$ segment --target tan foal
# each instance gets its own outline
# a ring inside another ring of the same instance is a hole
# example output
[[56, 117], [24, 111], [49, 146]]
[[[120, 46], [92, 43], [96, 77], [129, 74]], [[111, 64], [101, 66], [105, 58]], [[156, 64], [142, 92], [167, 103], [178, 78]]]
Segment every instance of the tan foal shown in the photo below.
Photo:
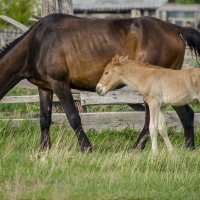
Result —
[[195, 68], [191, 69], [177, 70], [167, 69], [160, 67], [148, 64], [137, 63], [127, 57], [121, 56], [116, 55], [108, 65], [107, 65], [101, 78], [97, 85], [96, 90], [99, 95], [105, 95], [108, 91], [113, 90], [121, 86], [126, 85], [130, 86], [134, 88], [139, 91], [142, 96], [149, 106], [150, 112], [150, 120], [149, 129], [152, 142], [152, 150], [155, 154], [158, 150], [157, 144], [157, 140], [158, 130], [162, 137], [169, 151], [173, 151], [173, 147], [168, 136], [167, 132], [165, 112], [165, 107], [169, 105], [178, 106], [187, 104], [187, 103], [196, 99], [200, 100], [200, 69]]

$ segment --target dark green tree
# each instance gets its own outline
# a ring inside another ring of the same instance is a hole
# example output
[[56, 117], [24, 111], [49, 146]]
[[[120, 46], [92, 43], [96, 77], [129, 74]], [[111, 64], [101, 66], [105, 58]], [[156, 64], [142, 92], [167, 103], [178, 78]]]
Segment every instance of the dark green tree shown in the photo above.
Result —
[[200, 2], [200, 0], [175, 0], [175, 3], [188, 4], [199, 4]]
[[[14, 19], [25, 25], [29, 26], [32, 22], [29, 20], [32, 14], [37, 14], [38, 2], [37, 0], [0, 0], [0, 15], [5, 15]], [[0, 27], [3, 28], [6, 24], [2, 19], [0, 22]]]

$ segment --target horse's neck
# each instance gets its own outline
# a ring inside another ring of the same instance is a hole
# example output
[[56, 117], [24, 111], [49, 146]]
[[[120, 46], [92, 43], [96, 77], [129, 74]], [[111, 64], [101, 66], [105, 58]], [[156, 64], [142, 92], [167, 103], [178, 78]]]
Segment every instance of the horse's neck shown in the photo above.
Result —
[[26, 62], [26, 60], [28, 53], [28, 46], [29, 42], [28, 38], [23, 38], [25, 39], [21, 39], [21, 41], [20, 41], [9, 50], [8, 51], [0, 60], [0, 75], [9, 74], [15, 73], [16, 76], [16, 73], [21, 72], [21, 69], [25, 66]]
[[26, 38], [23, 38], [15, 45], [10, 49], [8, 51], [0, 60], [0, 99], [13, 87], [21, 80], [24, 78], [26, 78], [25, 75], [27, 73], [26, 70], [27, 66], [26, 66], [28, 51], [28, 38], [24, 37]]

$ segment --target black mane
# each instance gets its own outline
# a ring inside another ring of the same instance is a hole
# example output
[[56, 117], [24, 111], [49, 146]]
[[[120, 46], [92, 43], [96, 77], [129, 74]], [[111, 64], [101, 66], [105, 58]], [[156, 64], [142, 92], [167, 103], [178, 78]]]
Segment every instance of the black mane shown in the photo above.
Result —
[[36, 23], [32, 26], [23, 34], [19, 37], [12, 41], [6, 44], [5, 46], [0, 49], [0, 59], [10, 50], [17, 44], [19, 43], [17, 42], [20, 42], [33, 28], [33, 26], [34, 28], [37, 23], [38, 25], [38, 22]]
[[0, 50], [0, 59], [11, 49], [23, 38], [25, 34], [23, 34], [23, 35], [19, 37], [11, 42], [7, 44], [2, 48]]

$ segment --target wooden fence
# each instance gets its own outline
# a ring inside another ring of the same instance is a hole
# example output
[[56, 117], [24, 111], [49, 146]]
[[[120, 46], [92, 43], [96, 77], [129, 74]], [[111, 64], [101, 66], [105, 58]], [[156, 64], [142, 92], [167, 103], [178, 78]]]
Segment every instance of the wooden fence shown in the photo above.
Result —
[[[117, 130], [123, 129], [128, 126], [132, 127], [136, 129], [141, 129], [144, 124], [144, 119], [145, 117], [144, 112], [132, 111], [134, 112], [103, 112], [93, 113], [81, 112], [80, 115], [82, 120], [82, 124], [85, 130], [92, 128], [99, 130], [110, 128]], [[101, 97], [94, 93], [82, 91], [73, 93], [74, 99], [79, 104], [84, 108], [88, 106], [95, 105], [103, 105], [107, 104], [111, 105], [116, 104], [132, 104], [136, 106], [133, 107], [137, 107], [136, 105], [142, 105], [143, 103], [142, 97], [137, 94], [138, 93], [129, 89], [120, 89], [122, 90], [114, 91], [109, 93], [105, 97]], [[0, 101], [5, 104], [13, 103], [30, 103], [39, 102], [39, 95], [33, 95], [31, 96], [10, 96], [5, 97]], [[23, 32], [19, 30], [13, 29], [15, 30], [0, 31], [0, 48], [9, 42], [20, 36]], [[168, 112], [167, 117], [168, 124], [170, 127], [181, 128], [181, 124], [177, 116], [174, 112]], [[64, 123], [69, 125], [66, 117], [64, 113], [54, 113], [52, 117], [52, 122], [60, 124], [64, 124]], [[200, 127], [200, 115], [195, 113], [195, 126], [196, 128]], [[18, 85], [18, 87], [33, 88], [27, 82], [24, 84]], [[193, 58], [190, 51], [186, 50], [185, 58]], [[25, 119], [11, 119], [13, 123], [19, 123]], [[38, 118], [31, 118], [30, 121], [38, 121]], [[54, 95], [54, 102], [58, 102], [58, 100]], [[87, 109], [82, 109], [83, 112]], [[1, 119], [4, 120], [10, 120], [8, 119]]]
[[[82, 122], [83, 128], [86, 130], [93, 128], [97, 130], [107, 129], [108, 128], [116, 130], [124, 129], [128, 126], [135, 129], [139, 129], [143, 128], [145, 115], [144, 111], [127, 111], [123, 112], [95, 112], [97, 113], [81, 112], [80, 114]], [[142, 105], [143, 101], [142, 97], [135, 91], [131, 90], [132, 89], [126, 87], [122, 89], [110, 92], [106, 96], [100, 97], [96, 93], [92, 92], [80, 91], [74, 91], [73, 96], [75, 101], [80, 103], [81, 105], [85, 107], [93, 105], [104, 105], [125, 104]], [[8, 96], [4, 97], [1, 101], [2, 104], [19, 103], [30, 103], [39, 102], [39, 95], [32, 95], [30, 96]], [[167, 118], [168, 126], [173, 127], [179, 129], [181, 128], [181, 124], [175, 112], [167, 112]], [[53, 123], [60, 124], [65, 124], [69, 126], [65, 113], [53, 113], [52, 118]], [[195, 128], [200, 128], [200, 114], [196, 113], [195, 116]], [[14, 123], [18, 123], [28, 119], [19, 119], [13, 118], [15, 119], [1, 119], [6, 121], [10, 120]], [[31, 118], [27, 120], [35, 121], [39, 121], [39, 118]], [[25, 87], [29, 84], [24, 83], [16, 87]], [[54, 94], [54, 103], [59, 101]], [[28, 88], [32, 88], [32, 86], [28, 86]]]
[[21, 30], [17, 29], [11, 29], [7, 30], [0, 30], [0, 48], [4, 46], [8, 43], [12, 41], [22, 35], [23, 33]]

